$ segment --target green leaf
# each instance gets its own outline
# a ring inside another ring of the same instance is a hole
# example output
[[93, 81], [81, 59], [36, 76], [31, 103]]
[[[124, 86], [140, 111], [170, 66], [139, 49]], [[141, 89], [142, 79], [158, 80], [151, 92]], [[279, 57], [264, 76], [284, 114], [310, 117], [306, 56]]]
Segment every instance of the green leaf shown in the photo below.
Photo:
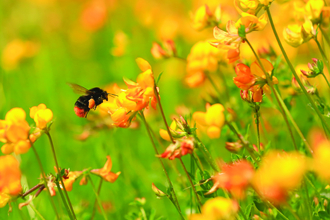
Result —
[[279, 55], [275, 61], [274, 65], [272, 66], [274, 67], [272, 73], [271, 74], [271, 78], [276, 72], [278, 67], [282, 60], [282, 57], [280, 56]]
[[318, 212], [319, 217], [322, 219], [330, 219], [330, 215], [326, 212], [325, 211], [322, 211]]
[[241, 38], [245, 39], [246, 37], [245, 26], [241, 24], [241, 25], [238, 29], [238, 34]]
[[158, 84], [163, 73], [162, 71], [158, 76], [156, 82], [156, 86]]

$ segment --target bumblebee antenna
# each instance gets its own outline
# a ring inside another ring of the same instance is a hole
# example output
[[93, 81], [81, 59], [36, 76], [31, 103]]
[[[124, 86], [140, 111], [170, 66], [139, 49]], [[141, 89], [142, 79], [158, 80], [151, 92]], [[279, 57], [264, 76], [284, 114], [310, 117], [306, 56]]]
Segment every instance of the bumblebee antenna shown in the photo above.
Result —
[[106, 93], [110, 96], [114, 98], [117, 97], [119, 96], [116, 94], [110, 93]]

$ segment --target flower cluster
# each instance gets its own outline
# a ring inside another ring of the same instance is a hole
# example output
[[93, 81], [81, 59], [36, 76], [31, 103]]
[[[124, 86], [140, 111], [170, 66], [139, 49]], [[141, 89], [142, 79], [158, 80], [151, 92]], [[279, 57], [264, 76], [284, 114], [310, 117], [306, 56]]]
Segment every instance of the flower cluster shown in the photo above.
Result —
[[115, 126], [120, 127], [126, 128], [130, 126], [131, 122], [137, 113], [139, 111], [145, 108], [148, 108], [149, 104], [156, 110], [157, 99], [154, 90], [155, 85], [153, 73], [150, 65], [145, 59], [139, 58], [136, 60], [139, 67], [143, 72], [139, 74], [137, 78], [137, 82], [132, 81], [128, 79], [123, 79], [128, 88], [126, 90], [122, 90], [113, 100], [112, 102], [106, 102], [102, 104], [102, 108], [106, 110], [111, 116]]
[[202, 5], [202, 6], [198, 8], [194, 16], [193, 17], [193, 22], [192, 24], [194, 29], [195, 29], [198, 31], [202, 30], [210, 26], [212, 26], [216, 25], [220, 22], [221, 16], [221, 8], [219, 4], [214, 11], [214, 13], [213, 14], [208, 6], [209, 5]]

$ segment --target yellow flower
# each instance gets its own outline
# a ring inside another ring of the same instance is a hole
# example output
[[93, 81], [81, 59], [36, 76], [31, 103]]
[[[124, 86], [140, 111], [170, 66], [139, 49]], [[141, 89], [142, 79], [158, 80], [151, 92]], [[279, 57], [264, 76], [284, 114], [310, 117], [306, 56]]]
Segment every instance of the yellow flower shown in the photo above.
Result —
[[113, 173], [112, 171], [111, 173], [112, 163], [110, 156], [107, 156], [107, 161], [102, 169], [97, 169], [91, 170], [91, 173], [98, 175], [104, 179], [104, 180], [112, 183], [116, 181], [121, 172]]
[[329, 170], [330, 163], [330, 159], [329, 161], [330, 155], [330, 142], [326, 140], [323, 141], [315, 147], [314, 152], [312, 163], [312, 167], [319, 177], [326, 181], [330, 182], [330, 168]]
[[211, 12], [208, 6], [209, 5], [204, 5], [200, 7], [199, 7], [193, 17], [193, 21], [192, 25], [195, 30], [199, 31], [212, 25], [214, 25], [220, 22], [221, 12], [221, 7], [219, 6], [215, 9], [214, 13]]
[[295, 24], [291, 25], [287, 25], [289, 26], [283, 30], [283, 33], [285, 41], [290, 45], [294, 47], [297, 47], [306, 42], [307, 42], [316, 35], [316, 31], [313, 26], [312, 22], [308, 19], [306, 18], [304, 23], [301, 25]]
[[294, 189], [299, 186], [304, 175], [307, 169], [307, 162], [305, 157], [296, 152], [289, 152], [291, 153], [277, 151], [273, 151], [268, 153], [265, 157], [263, 157], [259, 168], [255, 174], [253, 181], [253, 185], [259, 194], [264, 198], [276, 204], [279, 204], [285, 202], [289, 190]]
[[246, 26], [245, 27], [246, 33], [249, 33], [253, 31], [258, 31], [263, 30], [266, 25], [268, 21], [267, 17], [265, 13], [260, 16], [259, 18], [254, 15], [248, 13], [242, 12], [242, 17], [235, 23], [236, 28], [238, 28], [242, 25]]
[[225, 50], [220, 50], [211, 46], [208, 41], [200, 41], [195, 44], [192, 48], [187, 58], [187, 74], [185, 78], [185, 83], [190, 87], [195, 87], [201, 85], [205, 80], [205, 72], [213, 72], [217, 70], [219, 61], [223, 59], [226, 52]]
[[28, 139], [29, 132], [30, 128], [28, 124], [25, 120], [26, 114], [23, 109], [19, 108], [14, 108], [7, 112], [4, 120], [0, 120], [0, 141], [6, 144], [2, 146], [1, 151], [5, 154], [9, 154], [13, 152], [19, 154], [26, 153], [30, 147], [30, 143]]
[[211, 106], [209, 105], [206, 106], [207, 111], [205, 112], [200, 112], [198, 111], [193, 114], [193, 118], [197, 123], [198, 124], [204, 127], [206, 127], [207, 135], [211, 138], [218, 138], [220, 137], [221, 129], [225, 122], [224, 110], [225, 110], [223, 106], [220, 104], [215, 104]]
[[75, 179], [79, 178], [82, 173], [82, 171], [70, 171], [66, 178], [63, 179], [63, 182], [66, 190], [68, 191], [72, 191], [73, 185], [73, 183], [77, 180]]
[[37, 127], [42, 130], [43, 128], [44, 130], [47, 126], [47, 123], [51, 121], [53, 117], [53, 113], [49, 108], [48, 110], [45, 104], [39, 104], [38, 106], [34, 106], [31, 108], [30, 109], [30, 117], [34, 119], [35, 122]]
[[236, 219], [236, 215], [238, 211], [239, 208], [237, 203], [230, 199], [228, 199], [221, 197], [218, 197], [210, 199], [203, 205], [202, 209], [201, 214], [196, 214], [190, 215], [189, 220], [220, 220], [218, 219], [225, 220], [232, 220]]
[[11, 197], [9, 195], [5, 193], [0, 193], [0, 208], [4, 207], [9, 201]]

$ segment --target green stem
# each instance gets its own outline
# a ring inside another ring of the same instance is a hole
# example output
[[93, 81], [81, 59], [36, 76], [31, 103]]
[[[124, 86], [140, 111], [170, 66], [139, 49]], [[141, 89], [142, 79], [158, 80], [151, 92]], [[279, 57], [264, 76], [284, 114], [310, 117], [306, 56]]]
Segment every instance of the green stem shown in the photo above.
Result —
[[178, 158], [185, 172], [185, 174], [186, 174], [191, 185], [197, 200], [201, 208], [202, 204], [201, 201], [198, 195], [195, 187], [193, 183], [187, 170], [186, 169], [186, 168], [181, 158]]
[[248, 44], [250, 48], [254, 54], [263, 72], [266, 77], [267, 81], [267, 83], [270, 87], [273, 93], [274, 94], [280, 108], [280, 111], [284, 119], [290, 134], [290, 136], [293, 142], [295, 150], [298, 150], [298, 148], [295, 141], [291, 127], [288, 120], [287, 115], [286, 115], [283, 107], [280, 101], [280, 96], [279, 98], [278, 93], [275, 92], [275, 89], [271, 78], [265, 69], [259, 57], [256, 53], [254, 49], [250, 43], [247, 39], [245, 39]]
[[317, 39], [317, 36], [316, 36], [313, 38], [314, 40], [317, 44], [319, 50], [321, 54], [323, 59], [326, 64], [328, 71], [329, 72], [330, 72], [330, 68], [328, 59], [325, 53], [322, 48], [322, 47]]
[[304, 190], [306, 194], [306, 198], [304, 199], [305, 201], [305, 205], [307, 209], [309, 217], [309, 219], [312, 219], [312, 212], [311, 208], [312, 206], [309, 200], [309, 195], [307, 185], [305, 180], [303, 180], [303, 184], [302, 182], [304, 189]]
[[284, 219], [289, 220], [283, 213], [270, 202], [268, 201], [265, 202], [269, 205], [267, 206], [270, 206], [272, 208], [277, 210], [277, 211]]
[[211, 155], [206, 147], [201, 141], [196, 134], [193, 134], [194, 137], [197, 142], [197, 145], [202, 147], [203, 151], [202, 151], [207, 161], [210, 165], [214, 171], [219, 172], [219, 170], [215, 164], [213, 159]]
[[97, 203], [98, 201], [99, 206], [104, 218], [105, 219], [107, 220], [107, 217], [102, 205], [101, 201], [97, 192], [94, 185], [92, 180], [90, 176], [91, 175], [87, 175], [87, 179], [88, 178], [90, 182], [94, 193], [96, 197]]
[[242, 216], [243, 216], [244, 220], [247, 220], [247, 218], [241, 208], [239, 208], [239, 211]]
[[[62, 173], [61, 172], [61, 170], [58, 164], [57, 157], [56, 158], [55, 148], [50, 134], [48, 130], [45, 130], [45, 134], [46, 134], [49, 140], [51, 147], [56, 166], [58, 174]], [[76, 219], [76, 217], [69, 197], [63, 181], [62, 176], [63, 175], [59, 175], [61, 183], [63, 187], [63, 191], [65, 192], [65, 195], [71, 211], [74, 219]], [[59, 188], [59, 192], [61, 189], [62, 188]], [[65, 202], [64, 199], [63, 202]]]
[[40, 218], [40, 219], [45, 220], [45, 219], [35, 207], [31, 204], [29, 204], [29, 205]]
[[[67, 203], [64, 197], [63, 193], [59, 184], [58, 181], [55, 181], [56, 185], [58, 189], [58, 193], [59, 192], [63, 203], [68, 214], [70, 219], [74, 219], [70, 210], [70, 208], [69, 208]], [[64, 184], [63, 187], [64, 189]]]
[[48, 186], [47, 181], [43, 167], [39, 156], [32, 142], [30, 140], [30, 143], [35, 155], [41, 171], [43, 179], [45, 183], [44, 183], [46, 187], [51, 203], [54, 211], [57, 218], [58, 219], [60, 219], [59, 215], [56, 208], [54, 201], [50, 193], [49, 187]]
[[[178, 202], [176, 194], [174, 190], [174, 188], [168, 174], [162, 161], [161, 158], [158, 158], [160, 162], [167, 179], [168, 180], [169, 186], [174, 198], [174, 202], [173, 203], [177, 209], [182, 219], [184, 219], [184, 218], [181, 211], [180, 206]], [[140, 117], [145, 125], [150, 141], [151, 139], [152, 145], [156, 154], [156, 155], [160, 155], [159, 154], [153, 139], [147, 123], [143, 113], [144, 112], [140, 111]]]
[[320, 27], [319, 29], [321, 30], [323, 38], [325, 39], [329, 46], [330, 46], [330, 40], [326, 32]]
[[313, 108], [316, 112], [318, 116], [328, 131], [330, 131], [330, 127], [329, 126], [326, 122], [323, 116], [316, 105], [309, 93], [307, 91], [296, 72], [287, 55], [278, 36], [275, 26], [273, 22], [271, 14], [269, 10], [269, 7], [265, 7], [270, 23], [279, 46], [286, 61], [289, 66], [290, 69], [297, 81], [303, 92], [308, 99], [311, 104]]
[[154, 80], [154, 93], [156, 97], [158, 105], [160, 109], [162, 117], [166, 127], [167, 131], [172, 143], [175, 143], [174, 139], [170, 131], [170, 129], [166, 120], [164, 112], [160, 101], [159, 94], [157, 88], [156, 82]]
[[[91, 218], [91, 220], [93, 220], [96, 212], [96, 207], [97, 199], [95, 199], [94, 203], [93, 210]], [[98, 196], [100, 193], [101, 189], [103, 181], [103, 180], [101, 177], [100, 180], [97, 192]]]
[[212, 79], [209, 75], [209, 73], [205, 73], [206, 76], [212, 85], [214, 89], [218, 95], [218, 100], [220, 104], [224, 102], [221, 102], [221, 98], [220, 97], [222, 96], [216, 85]]
[[[300, 137], [308, 149], [311, 154], [313, 154], [313, 151], [311, 147], [307, 141], [307, 140], [304, 136], [296, 123], [293, 118], [290, 112], [286, 106], [283, 100], [281, 98], [279, 99], [283, 107], [285, 112], [289, 118], [291, 122], [293, 125], [293, 126]], [[278, 95], [278, 92], [275, 88], [275, 91]]]
[[245, 140], [244, 136], [240, 134], [230, 122], [227, 121], [225, 122], [228, 127], [229, 127], [232, 132], [236, 134], [236, 136], [240, 139], [242, 143], [244, 148], [248, 151], [250, 155], [256, 163], [257, 161], [257, 160], [252, 149], [249, 146], [249, 142], [246, 140]]
[[260, 120], [259, 114], [260, 116], [260, 106], [256, 104], [255, 105], [255, 117], [256, 121], [255, 119], [257, 130], [257, 146], [259, 153], [261, 153], [260, 142], [260, 132], [259, 128]]
[[[287, 208], [295, 218], [296, 220], [300, 220], [300, 219], [298, 215], [296, 213], [292, 208], [292, 207], [288, 205]], [[310, 219], [312, 219], [311, 217]]]
[[322, 73], [323, 76], [329, 88], [330, 88], [330, 84], [324, 73]]

